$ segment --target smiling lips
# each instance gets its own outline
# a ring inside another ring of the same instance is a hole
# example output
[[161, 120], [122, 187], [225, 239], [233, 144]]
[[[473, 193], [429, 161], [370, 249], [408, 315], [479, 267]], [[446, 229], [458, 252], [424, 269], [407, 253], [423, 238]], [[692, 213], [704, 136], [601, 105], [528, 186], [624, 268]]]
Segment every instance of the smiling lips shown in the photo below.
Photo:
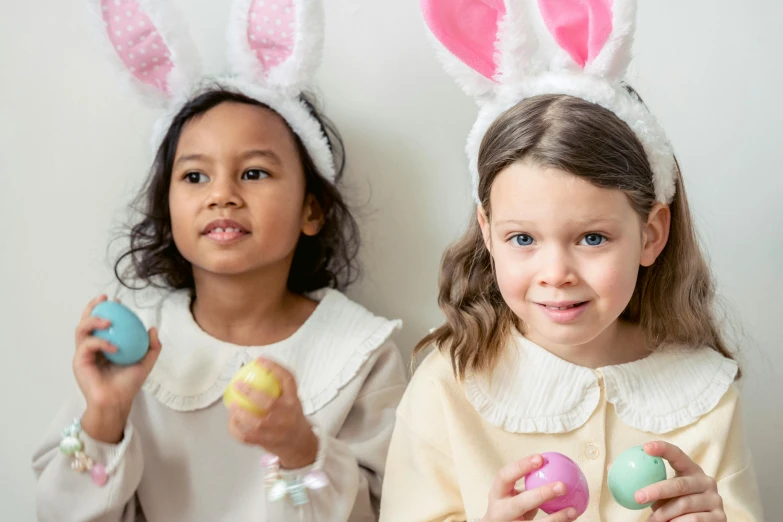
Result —
[[247, 229], [235, 221], [226, 219], [218, 219], [211, 222], [202, 230], [202, 235], [218, 243], [224, 244], [233, 242], [251, 234]]
[[586, 301], [570, 301], [566, 302], [552, 302], [536, 303], [549, 319], [556, 323], [563, 324], [575, 321], [586, 309], [589, 303]]

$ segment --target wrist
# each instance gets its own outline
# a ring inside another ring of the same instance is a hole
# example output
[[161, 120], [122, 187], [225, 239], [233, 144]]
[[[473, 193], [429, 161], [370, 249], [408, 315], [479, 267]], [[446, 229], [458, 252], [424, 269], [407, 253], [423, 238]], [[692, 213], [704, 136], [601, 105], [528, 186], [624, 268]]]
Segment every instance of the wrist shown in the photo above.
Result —
[[82, 430], [90, 437], [96, 441], [111, 444], [116, 444], [122, 441], [123, 435], [127, 421], [128, 413], [115, 408], [104, 408], [90, 407], [89, 404], [81, 419]]
[[278, 454], [281, 468], [286, 469], [298, 469], [313, 464], [317, 458], [318, 450], [318, 439], [309, 423], [306, 422], [298, 436], [296, 436], [290, 445], [290, 451], [282, 451]]

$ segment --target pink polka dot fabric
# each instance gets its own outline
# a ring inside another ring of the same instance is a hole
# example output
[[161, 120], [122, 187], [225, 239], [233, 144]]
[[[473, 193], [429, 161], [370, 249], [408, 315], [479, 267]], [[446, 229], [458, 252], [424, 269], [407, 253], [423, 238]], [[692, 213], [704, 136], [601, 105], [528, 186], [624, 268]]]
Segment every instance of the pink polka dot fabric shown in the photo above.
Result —
[[247, 34], [249, 45], [263, 66], [264, 71], [268, 71], [284, 62], [293, 53], [295, 40], [294, 40], [296, 17], [294, 0], [253, 0], [250, 4]]
[[166, 78], [173, 67], [170, 57], [170, 53], [162, 38], [148, 16], [140, 7], [136, 0], [101, 0], [102, 14], [107, 33], [117, 54], [131, 74], [143, 83], [147, 84], [167, 93], [170, 93]]

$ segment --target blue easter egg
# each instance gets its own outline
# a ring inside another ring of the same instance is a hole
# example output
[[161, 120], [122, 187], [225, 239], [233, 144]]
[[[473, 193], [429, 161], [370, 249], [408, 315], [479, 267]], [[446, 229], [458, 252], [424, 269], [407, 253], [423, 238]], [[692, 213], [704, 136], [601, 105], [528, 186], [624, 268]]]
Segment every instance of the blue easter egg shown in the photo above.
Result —
[[103, 352], [106, 358], [111, 362], [118, 365], [131, 365], [140, 361], [148, 351], [149, 345], [149, 335], [144, 325], [135, 313], [125, 306], [115, 301], [104, 301], [95, 306], [90, 315], [111, 321], [111, 325], [106, 329], [94, 330], [91, 335], [107, 340], [119, 349], [116, 353]]

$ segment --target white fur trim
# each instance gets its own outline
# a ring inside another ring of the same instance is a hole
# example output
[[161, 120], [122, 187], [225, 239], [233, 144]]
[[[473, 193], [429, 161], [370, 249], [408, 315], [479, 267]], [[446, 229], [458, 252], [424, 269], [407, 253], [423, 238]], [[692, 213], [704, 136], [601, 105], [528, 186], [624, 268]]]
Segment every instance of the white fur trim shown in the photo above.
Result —
[[170, 94], [138, 80], [125, 66], [107, 35], [102, 12], [101, 0], [88, 0], [88, 24], [109, 62], [113, 64], [124, 83], [142, 97], [148, 104], [160, 108], [189, 90], [191, 86], [201, 74], [200, 59], [196, 48], [188, 32], [182, 26], [174, 23], [182, 18], [170, 1], [156, 0], [138, 0], [139, 7], [147, 14], [169, 50], [173, 67], [167, 79]]
[[541, 94], [562, 94], [579, 98], [598, 105], [612, 112], [628, 125], [642, 144], [651, 167], [657, 201], [667, 204], [671, 202], [675, 192], [676, 174], [673, 151], [664, 131], [656, 119], [636, 97], [631, 94], [620, 84], [610, 84], [600, 78], [592, 77], [584, 74], [548, 73], [531, 78], [507, 93], [504, 99], [482, 107], [477, 120], [469, 135], [467, 148], [475, 200], [478, 204], [478, 154], [481, 141], [489, 127], [497, 117], [521, 101]]
[[496, 45], [496, 62], [500, 64], [499, 71], [496, 80], [503, 85], [513, 85], [523, 81], [525, 77], [533, 75], [545, 70], [547, 64], [538, 59], [540, 41], [535, 37], [530, 10], [526, 2], [507, 2], [505, 15], [499, 24], [498, 39]]
[[149, 17], [170, 51], [173, 67], [167, 79], [170, 94], [140, 82], [126, 68], [114, 49], [105, 30], [100, 0], [89, 0], [91, 23], [111, 60], [128, 82], [146, 101], [151, 101], [165, 112], [153, 124], [151, 144], [154, 151], [158, 148], [174, 117], [192, 95], [197, 94], [207, 82], [218, 84], [246, 95], [268, 106], [279, 114], [302, 141], [320, 174], [333, 183], [337, 180], [333, 156], [323, 129], [299, 97], [305, 87], [309, 85], [321, 60], [323, 41], [323, 7], [320, 0], [294, 0], [296, 22], [293, 53], [289, 58], [266, 74], [247, 41], [250, 0], [236, 0], [233, 7], [229, 32], [229, 58], [237, 75], [200, 80], [200, 64], [197, 51], [181, 22], [182, 18], [167, 0], [138, 0], [139, 6]]
[[427, 35], [431, 43], [435, 50], [436, 55], [443, 67], [456, 81], [460, 88], [468, 95], [475, 98], [480, 105], [493, 97], [498, 85], [494, 82], [473, 69], [457, 58], [428, 30]]
[[582, 70], [564, 49], [559, 47], [546, 26], [540, 10], [531, 2], [514, 2], [506, 0], [506, 13], [499, 25], [496, 62], [500, 64], [495, 86], [491, 90], [492, 97], [484, 95], [488, 90], [466, 89], [463, 84], [470, 75], [464, 71], [468, 65], [455, 66], [452, 62], [459, 60], [440, 46], [439, 51], [447, 71], [452, 74], [468, 93], [477, 97], [481, 107], [476, 121], [468, 136], [466, 147], [472, 181], [474, 199], [478, 202], [478, 152], [485, 133], [499, 115], [524, 99], [543, 94], [566, 94], [597, 104], [613, 112], [630, 127], [642, 144], [651, 167], [657, 201], [669, 204], [674, 197], [676, 182], [675, 162], [672, 148], [661, 126], [637, 97], [627, 92], [621, 83], [630, 61], [636, 17], [636, 0], [614, 0], [612, 9], [613, 25], [607, 42], [597, 57]]
[[248, 32], [249, 10], [253, 0], [235, 0], [232, 5], [227, 36], [227, 55], [231, 70], [235, 74], [250, 81], [263, 84], [265, 80], [265, 72], [262, 64], [251, 48], [248, 39]]
[[228, 56], [233, 72], [247, 81], [257, 83], [282, 90], [290, 95], [294, 96], [312, 84], [322, 57], [324, 33], [324, 15], [322, 2], [318, 0], [294, 0], [295, 17], [294, 40], [294, 48], [290, 56], [279, 65], [266, 71], [249, 45], [248, 36], [249, 11], [252, 0], [236, 0], [232, 8], [231, 19], [228, 34]]
[[636, 0], [613, 0], [612, 9], [613, 21], [612, 19], [613, 28], [608, 40], [599, 54], [594, 60], [585, 65], [585, 73], [605, 77], [611, 80], [620, 80], [625, 77], [631, 58], [631, 54], [635, 30], [637, 5]]
[[270, 70], [267, 80], [269, 86], [285, 89], [301, 90], [310, 85], [321, 62], [324, 37], [324, 16], [323, 5], [320, 0], [294, 0], [296, 15], [295, 41], [294, 50], [291, 56], [278, 66]]
[[[282, 117], [302, 141], [320, 174], [329, 181], [334, 183], [336, 179], [336, 173], [333, 156], [326, 137], [316, 119], [311, 116], [307, 108], [299, 98], [290, 97], [286, 93], [279, 90], [266, 87], [234, 77], [221, 77], [207, 83], [217, 84], [225, 88], [245, 95], [268, 106]], [[185, 102], [181, 101], [178, 105], [174, 105], [156, 121], [153, 131], [152, 142], [153, 151], [158, 148], [170, 125], [173, 118]], [[192, 94], [197, 94], [200, 90], [196, 89]]]

